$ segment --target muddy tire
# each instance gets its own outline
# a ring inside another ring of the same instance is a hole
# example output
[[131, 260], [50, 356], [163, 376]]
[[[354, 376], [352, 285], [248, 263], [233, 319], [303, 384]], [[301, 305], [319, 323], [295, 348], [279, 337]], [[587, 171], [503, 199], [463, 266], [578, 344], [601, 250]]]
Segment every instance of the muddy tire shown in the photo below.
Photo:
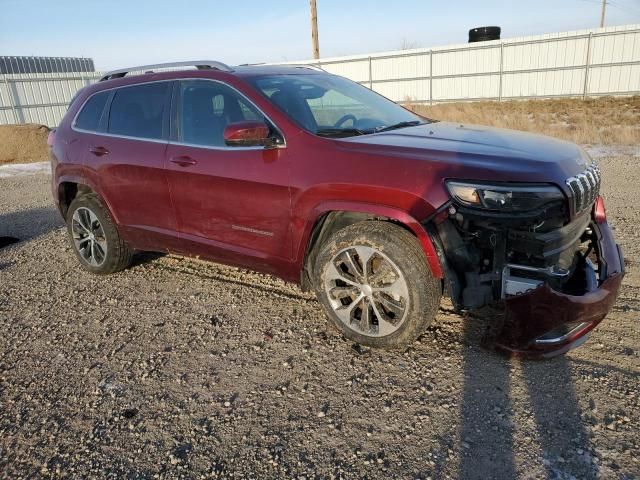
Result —
[[321, 247], [315, 265], [315, 288], [318, 299], [333, 323], [347, 338], [363, 345], [382, 348], [394, 348], [406, 346], [421, 335], [434, 318], [438, 310], [442, 293], [441, 282], [432, 275], [419, 242], [413, 235], [401, 227], [388, 222], [366, 221], [354, 224], [338, 231]]
[[67, 229], [71, 245], [83, 268], [94, 274], [110, 274], [127, 268], [131, 262], [133, 252], [120, 236], [108, 210], [95, 194], [86, 194], [73, 200], [67, 212]]

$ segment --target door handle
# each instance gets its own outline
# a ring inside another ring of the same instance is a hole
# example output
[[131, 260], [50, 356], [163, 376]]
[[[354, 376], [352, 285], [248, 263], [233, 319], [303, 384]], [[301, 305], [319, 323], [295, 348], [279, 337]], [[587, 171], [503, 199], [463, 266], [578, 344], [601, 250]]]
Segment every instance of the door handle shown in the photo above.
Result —
[[103, 156], [109, 154], [109, 150], [104, 147], [100, 146], [96, 146], [94, 147], [90, 147], [89, 150], [91, 153], [97, 156]]
[[196, 160], [189, 156], [183, 155], [179, 155], [181, 156], [175, 156], [170, 158], [170, 162], [178, 165], [182, 167], [186, 167], [198, 164]]

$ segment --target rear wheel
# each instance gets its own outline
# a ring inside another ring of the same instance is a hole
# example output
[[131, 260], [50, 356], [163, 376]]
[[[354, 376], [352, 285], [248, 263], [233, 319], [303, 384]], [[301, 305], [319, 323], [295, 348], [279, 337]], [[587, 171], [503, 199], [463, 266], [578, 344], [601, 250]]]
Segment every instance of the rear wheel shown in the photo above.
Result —
[[361, 344], [375, 347], [390, 348], [404, 346], [415, 340], [431, 322], [437, 313], [442, 292], [439, 280], [433, 277], [427, 265], [424, 254], [416, 238], [401, 227], [387, 222], [367, 221], [351, 225], [335, 233], [321, 249], [318, 255], [315, 268], [317, 297], [331, 320], [346, 337]]
[[132, 251], [121, 238], [114, 224], [108, 211], [94, 193], [75, 198], [67, 211], [67, 228], [72, 247], [83, 268], [95, 274], [107, 274], [119, 271], [129, 266], [132, 256]]

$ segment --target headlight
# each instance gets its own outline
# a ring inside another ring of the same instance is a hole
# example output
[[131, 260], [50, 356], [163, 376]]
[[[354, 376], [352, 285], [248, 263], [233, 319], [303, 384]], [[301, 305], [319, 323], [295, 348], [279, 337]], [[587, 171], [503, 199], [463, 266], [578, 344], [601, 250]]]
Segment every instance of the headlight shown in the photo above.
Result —
[[549, 203], [564, 200], [564, 196], [560, 189], [551, 185], [491, 185], [475, 184], [452, 181], [447, 181], [446, 185], [451, 196], [460, 204], [464, 206], [499, 211], [528, 211], [537, 209]]

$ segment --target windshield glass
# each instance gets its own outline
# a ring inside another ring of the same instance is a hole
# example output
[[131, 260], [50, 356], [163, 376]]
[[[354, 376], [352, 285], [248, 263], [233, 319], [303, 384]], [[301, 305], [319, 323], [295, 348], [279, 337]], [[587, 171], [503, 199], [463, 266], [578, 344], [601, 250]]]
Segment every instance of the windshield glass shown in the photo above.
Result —
[[421, 124], [427, 121], [365, 87], [341, 76], [321, 75], [280, 75], [257, 77], [250, 80], [255, 86], [279, 108], [303, 128], [312, 133], [323, 136], [340, 137], [373, 133], [388, 129], [401, 128]]

